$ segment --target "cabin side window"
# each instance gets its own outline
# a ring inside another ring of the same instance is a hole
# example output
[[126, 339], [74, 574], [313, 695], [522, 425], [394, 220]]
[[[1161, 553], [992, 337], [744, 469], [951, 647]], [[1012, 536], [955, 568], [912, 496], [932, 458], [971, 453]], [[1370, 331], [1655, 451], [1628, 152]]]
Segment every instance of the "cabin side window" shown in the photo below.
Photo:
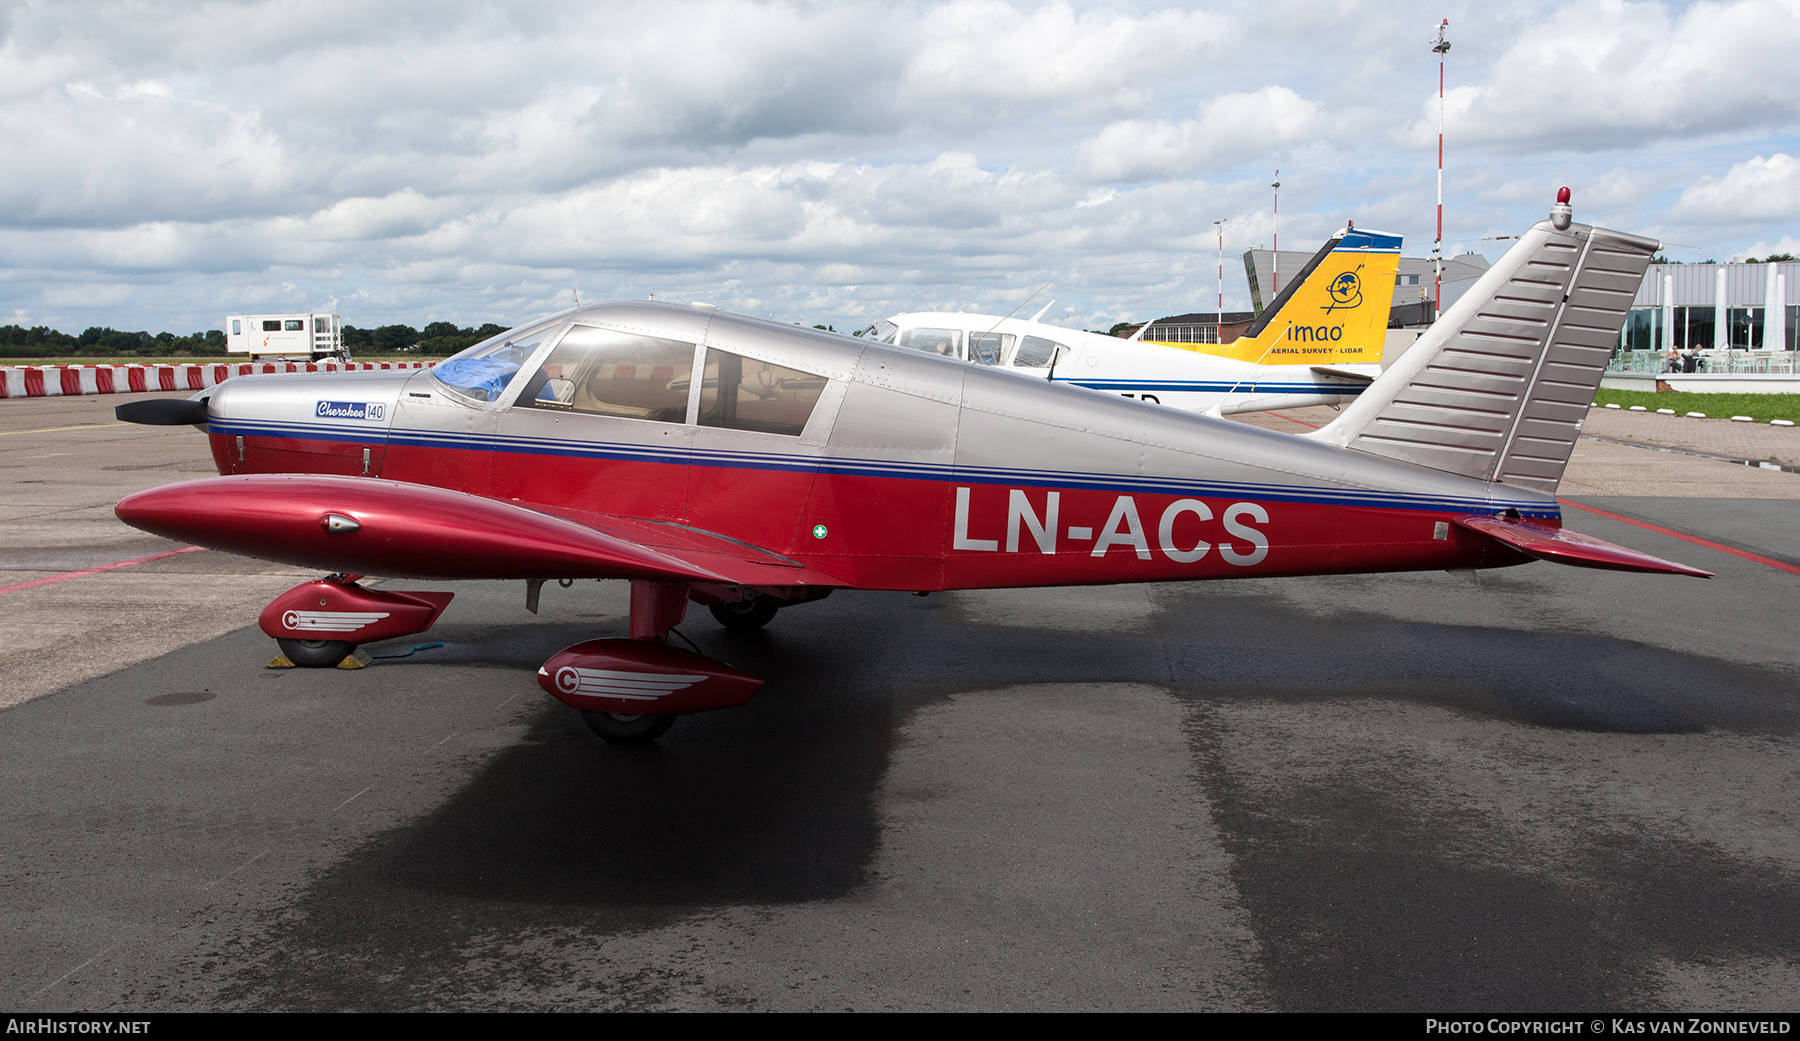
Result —
[[1067, 348], [1048, 339], [1034, 336], [1024, 336], [1012, 364], [1016, 367], [1043, 368], [1050, 364], [1052, 357], [1066, 352]]
[[826, 385], [825, 377], [715, 349], [707, 348], [699, 412], [699, 425], [795, 436], [800, 436]]
[[971, 360], [984, 365], [999, 365], [1002, 359], [1011, 348], [1015, 339], [1014, 334], [988, 333], [971, 333], [969, 337], [969, 351]]
[[669, 423], [686, 422], [695, 344], [577, 325], [564, 337], [518, 396], [518, 406]]

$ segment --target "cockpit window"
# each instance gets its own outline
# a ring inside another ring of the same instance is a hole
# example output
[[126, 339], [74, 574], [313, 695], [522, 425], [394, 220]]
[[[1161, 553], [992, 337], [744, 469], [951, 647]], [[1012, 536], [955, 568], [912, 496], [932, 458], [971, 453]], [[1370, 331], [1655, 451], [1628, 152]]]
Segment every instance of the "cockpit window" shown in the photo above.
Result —
[[695, 344], [576, 325], [559, 343], [517, 397], [517, 406], [674, 423], [686, 422]]
[[921, 328], [907, 329], [900, 334], [896, 342], [900, 346], [927, 353], [932, 353], [948, 357], [960, 357], [962, 330], [939, 328]]
[[828, 381], [825, 377], [723, 351], [707, 348], [698, 420], [700, 425], [796, 436], [801, 434]]
[[434, 377], [448, 388], [463, 395], [490, 402], [497, 399], [537, 347], [561, 325], [558, 321], [553, 320], [510, 330], [466, 349], [431, 369]]

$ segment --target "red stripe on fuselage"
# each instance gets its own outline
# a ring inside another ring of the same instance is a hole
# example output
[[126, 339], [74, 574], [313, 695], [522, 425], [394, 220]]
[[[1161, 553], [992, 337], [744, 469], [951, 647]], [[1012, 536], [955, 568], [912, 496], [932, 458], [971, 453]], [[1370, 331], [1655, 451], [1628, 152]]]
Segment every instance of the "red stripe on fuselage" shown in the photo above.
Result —
[[[1467, 506], [1434, 510], [1261, 500], [1230, 496], [1195, 496], [1116, 489], [1060, 489], [817, 472], [818, 461], [795, 458], [800, 469], [782, 470], [396, 445], [387, 445], [381, 476], [528, 505], [539, 504], [685, 524], [781, 554], [865, 588], [910, 590], [1088, 584], [1510, 566], [1531, 559], [1451, 524], [1439, 539], [1436, 526]], [[246, 459], [240, 466], [226, 435], [213, 435], [222, 473], [360, 473], [360, 443], [246, 437]]]

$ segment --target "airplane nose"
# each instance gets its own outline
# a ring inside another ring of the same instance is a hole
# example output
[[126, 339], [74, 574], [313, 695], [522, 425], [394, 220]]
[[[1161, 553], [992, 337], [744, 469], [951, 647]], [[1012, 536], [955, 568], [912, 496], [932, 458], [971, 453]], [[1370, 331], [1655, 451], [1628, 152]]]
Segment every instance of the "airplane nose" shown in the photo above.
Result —
[[145, 425], [170, 426], [204, 424], [208, 422], [208, 409], [206, 401], [186, 399], [151, 399], [122, 404], [115, 407], [115, 419], [124, 422]]

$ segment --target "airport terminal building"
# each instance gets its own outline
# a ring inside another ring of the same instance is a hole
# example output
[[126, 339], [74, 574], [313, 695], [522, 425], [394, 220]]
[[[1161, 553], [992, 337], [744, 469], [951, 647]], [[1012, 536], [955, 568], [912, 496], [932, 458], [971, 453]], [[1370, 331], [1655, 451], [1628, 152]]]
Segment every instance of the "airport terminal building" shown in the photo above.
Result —
[[1621, 335], [1621, 351], [1659, 355], [1673, 350], [1794, 351], [1800, 319], [1800, 286], [1800, 263], [1779, 263], [1681, 264], [1654, 264], [1648, 269]]

